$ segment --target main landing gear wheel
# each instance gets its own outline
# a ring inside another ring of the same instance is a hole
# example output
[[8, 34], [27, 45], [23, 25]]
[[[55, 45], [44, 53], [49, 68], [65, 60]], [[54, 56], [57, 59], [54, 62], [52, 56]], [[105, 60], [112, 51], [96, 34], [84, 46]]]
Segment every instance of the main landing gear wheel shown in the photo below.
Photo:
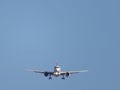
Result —
[[49, 80], [53, 79], [51, 78], [53, 77], [49, 77]]
[[62, 76], [62, 80], [65, 80], [64, 76], [63, 78]]

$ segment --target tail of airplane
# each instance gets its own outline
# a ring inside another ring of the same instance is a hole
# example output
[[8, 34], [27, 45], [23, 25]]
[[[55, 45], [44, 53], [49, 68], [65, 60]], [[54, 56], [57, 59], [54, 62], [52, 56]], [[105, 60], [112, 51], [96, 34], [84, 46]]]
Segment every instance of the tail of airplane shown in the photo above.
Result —
[[56, 60], [56, 66], [60, 65], [58, 64], [58, 60]]

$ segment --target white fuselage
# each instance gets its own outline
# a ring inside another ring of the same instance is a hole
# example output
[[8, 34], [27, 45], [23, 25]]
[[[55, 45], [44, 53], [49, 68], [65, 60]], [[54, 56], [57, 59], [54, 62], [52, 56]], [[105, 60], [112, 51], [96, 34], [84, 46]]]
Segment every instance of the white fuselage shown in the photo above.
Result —
[[54, 76], [56, 76], [56, 77], [60, 75], [61, 70], [60, 65], [59, 67], [58, 65], [54, 67]]

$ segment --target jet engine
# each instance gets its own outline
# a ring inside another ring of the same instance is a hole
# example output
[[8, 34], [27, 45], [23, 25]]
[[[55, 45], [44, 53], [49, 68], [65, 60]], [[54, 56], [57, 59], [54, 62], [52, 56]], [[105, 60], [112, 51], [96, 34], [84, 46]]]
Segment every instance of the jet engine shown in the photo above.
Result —
[[66, 77], [70, 76], [69, 75], [68, 71], [66, 74]]
[[48, 76], [48, 72], [45, 72], [44, 75], [46, 78]]

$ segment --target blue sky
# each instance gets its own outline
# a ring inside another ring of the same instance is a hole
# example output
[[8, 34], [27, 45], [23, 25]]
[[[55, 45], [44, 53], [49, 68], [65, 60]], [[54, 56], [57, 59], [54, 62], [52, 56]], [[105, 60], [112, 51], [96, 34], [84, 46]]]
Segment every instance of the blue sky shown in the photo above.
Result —
[[[120, 77], [119, 79], [120, 74], [119, 70], [120, 66], [120, 24], [120, 9], [119, 0], [1, 0], [0, 3], [0, 89], [3, 90], [42, 90], [40, 89], [47, 90], [55, 90], [55, 89], [59, 90], [63, 89], [70, 90], [76, 89], [81, 90], [120, 90], [119, 82], [120, 84]], [[69, 70], [76, 70], [87, 69], [90, 71], [87, 73], [83, 73], [75, 75], [72, 75], [64, 81], [59, 78], [55, 78], [51, 81], [41, 75], [30, 72], [24, 71], [27, 69], [39, 69], [47, 71], [53, 70], [53, 66], [56, 64], [56, 60], [58, 61], [64, 71]]]

